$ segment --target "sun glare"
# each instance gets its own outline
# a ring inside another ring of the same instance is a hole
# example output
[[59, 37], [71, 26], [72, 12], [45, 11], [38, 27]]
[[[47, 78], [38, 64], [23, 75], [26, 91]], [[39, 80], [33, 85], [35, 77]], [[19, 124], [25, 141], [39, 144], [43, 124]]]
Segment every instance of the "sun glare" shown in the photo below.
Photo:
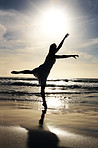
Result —
[[66, 14], [60, 9], [52, 9], [48, 10], [44, 13], [43, 18], [43, 24], [42, 22], [43, 29], [45, 33], [52, 34], [52, 35], [56, 33], [60, 33], [59, 32], [61, 33], [64, 32], [69, 31], [70, 26], [69, 23], [68, 17], [67, 14]]

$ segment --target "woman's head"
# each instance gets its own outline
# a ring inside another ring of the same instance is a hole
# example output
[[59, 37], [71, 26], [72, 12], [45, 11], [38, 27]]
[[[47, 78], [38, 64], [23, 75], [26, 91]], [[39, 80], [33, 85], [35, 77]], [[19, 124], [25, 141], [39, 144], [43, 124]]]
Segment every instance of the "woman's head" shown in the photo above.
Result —
[[57, 46], [55, 43], [51, 44], [50, 47], [49, 52], [54, 53], [55, 55]]

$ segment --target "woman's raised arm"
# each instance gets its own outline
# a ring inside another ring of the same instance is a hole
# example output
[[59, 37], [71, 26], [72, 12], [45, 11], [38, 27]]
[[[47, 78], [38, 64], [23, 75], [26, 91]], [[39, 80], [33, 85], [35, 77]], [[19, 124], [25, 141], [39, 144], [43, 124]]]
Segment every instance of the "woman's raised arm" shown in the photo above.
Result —
[[63, 39], [58, 46], [56, 52], [58, 52], [58, 51], [62, 46], [64, 42], [65, 38], [66, 38], [70, 35], [67, 33]]

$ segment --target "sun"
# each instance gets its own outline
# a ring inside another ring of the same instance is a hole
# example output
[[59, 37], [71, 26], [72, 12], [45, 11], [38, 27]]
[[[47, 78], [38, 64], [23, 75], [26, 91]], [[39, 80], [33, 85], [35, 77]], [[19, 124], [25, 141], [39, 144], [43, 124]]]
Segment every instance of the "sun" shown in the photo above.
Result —
[[65, 12], [60, 9], [52, 8], [53, 9], [49, 9], [44, 12], [42, 23], [42, 27], [44, 31], [44, 33], [47, 33], [51, 35], [56, 34], [60, 32], [60, 33], [64, 32], [68, 32], [70, 27], [68, 15], [67, 17], [67, 14], [63, 13]]

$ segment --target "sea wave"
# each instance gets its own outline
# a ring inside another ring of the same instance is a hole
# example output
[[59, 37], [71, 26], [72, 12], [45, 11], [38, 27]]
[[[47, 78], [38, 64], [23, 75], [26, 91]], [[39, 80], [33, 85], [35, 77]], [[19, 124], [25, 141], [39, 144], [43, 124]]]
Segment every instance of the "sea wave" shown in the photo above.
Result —
[[[9, 91], [11, 92], [6, 91], [2, 91], [1, 93], [0, 91], [0, 95], [10, 95], [15, 96], [13, 95], [20, 96], [34, 96], [32, 95], [36, 96], [40, 96], [40, 92], [33, 92], [19, 91]], [[69, 90], [71, 91], [61, 91], [55, 92], [57, 91], [52, 92], [54, 91], [49, 92], [45, 92], [46, 95], [54, 94], [56, 95], [60, 94], [58, 95], [69, 94], [83, 94], [96, 93], [96, 91], [88, 91], [90, 92], [86, 91], [73, 91]]]
[[[71, 89], [72, 91], [72, 89], [83, 90], [81, 89], [86, 90], [90, 91], [89, 92], [93, 91], [94, 92], [98, 92], [98, 79], [56, 79], [54, 80], [48, 80], [47, 83], [46, 87], [50, 87], [54, 89], [57, 88], [60, 90], [60, 89], [63, 90], [67, 90]], [[38, 87], [40, 86], [36, 80], [37, 79], [25, 78], [0, 78], [0, 84], [1, 88], [3, 86], [16, 86], [19, 87], [17, 86], [29, 87], [27, 86], [34, 87]]]
[[[84, 79], [76, 78], [74, 79], [55, 79], [49, 80], [47, 81], [47, 85], [45, 91], [47, 101], [53, 101], [55, 98], [55, 102], [59, 100], [59, 102], [58, 104], [62, 102], [62, 105], [66, 104], [66, 102], [69, 103], [81, 104], [94, 106], [98, 106], [98, 79]], [[39, 89], [40, 85], [39, 85], [37, 80], [32, 78], [0, 78], [0, 100], [6, 101], [25, 101], [30, 102], [28, 101], [34, 102], [35, 101], [40, 102], [42, 101], [40, 91]]]
[[[95, 93], [97, 92], [98, 94], [98, 79], [80, 79], [76, 78], [78, 79], [60, 79], [48, 80], [47, 83], [46, 87], [50, 89], [51, 91], [51, 93], [56, 94], [73, 94], [90, 93]], [[28, 95], [26, 94], [31, 95], [35, 94], [38, 92], [34, 92], [32, 93], [33, 92], [23, 91], [30, 87], [32, 88], [36, 88], [40, 86], [41, 85], [39, 85], [37, 80], [32, 78], [0, 78], [0, 94], [7, 93], [22, 95]], [[20, 87], [22, 91], [17, 91]], [[54, 92], [51, 90], [55, 90]], [[48, 93], [47, 91], [46, 93]]]

